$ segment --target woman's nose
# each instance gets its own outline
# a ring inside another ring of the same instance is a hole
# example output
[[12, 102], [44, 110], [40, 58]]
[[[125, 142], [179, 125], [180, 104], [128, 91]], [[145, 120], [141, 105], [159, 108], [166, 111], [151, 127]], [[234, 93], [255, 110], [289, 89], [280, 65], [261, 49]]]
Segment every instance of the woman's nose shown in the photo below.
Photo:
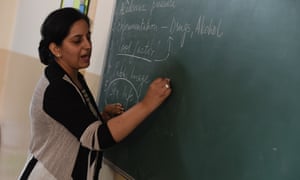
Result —
[[91, 49], [92, 44], [91, 43], [90, 39], [86, 38], [85, 37], [84, 44], [84, 48], [87, 49]]

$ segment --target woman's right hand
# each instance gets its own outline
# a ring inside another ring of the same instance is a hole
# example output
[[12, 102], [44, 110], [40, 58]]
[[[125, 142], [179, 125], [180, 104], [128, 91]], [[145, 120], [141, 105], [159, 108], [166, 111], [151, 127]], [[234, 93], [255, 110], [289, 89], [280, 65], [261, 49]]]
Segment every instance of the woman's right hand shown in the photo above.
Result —
[[142, 103], [147, 107], [151, 109], [152, 112], [155, 109], [164, 102], [171, 93], [172, 90], [170, 84], [170, 79], [166, 78], [157, 78], [150, 84], [146, 94], [141, 102]]

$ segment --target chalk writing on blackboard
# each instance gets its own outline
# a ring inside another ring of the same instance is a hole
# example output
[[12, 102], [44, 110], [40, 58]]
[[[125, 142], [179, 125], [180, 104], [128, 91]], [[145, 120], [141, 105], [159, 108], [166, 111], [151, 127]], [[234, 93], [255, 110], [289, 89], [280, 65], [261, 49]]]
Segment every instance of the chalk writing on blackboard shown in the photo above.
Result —
[[[124, 22], [117, 25], [117, 31], [119, 31], [123, 34], [126, 32], [145, 32], [154, 31], [160, 34], [160, 30], [169, 29], [169, 34], [165, 38], [165, 40], [159, 39], [155, 42], [154, 38], [150, 39], [145, 43], [141, 43], [139, 39], [131, 39], [126, 41], [124, 37], [121, 43], [117, 56], [125, 56], [134, 58], [148, 62], [158, 62], [167, 60], [170, 54], [171, 49], [174, 38], [179, 38], [180, 42], [179, 46], [180, 48], [184, 47], [187, 37], [191, 39], [195, 38], [195, 36], [212, 36], [220, 38], [225, 34], [221, 31], [222, 19], [220, 19], [216, 22], [213, 18], [207, 20], [206, 16], [199, 16], [197, 23], [194, 25], [189, 23], [185, 23], [179, 22], [174, 16], [171, 21], [170, 26], [162, 26], [159, 29], [157, 24], [152, 24], [148, 20], [146, 24], [144, 24], [144, 19], [143, 18], [141, 24], [123, 24]], [[162, 57], [158, 57], [155, 55], [163, 49], [167, 49], [166, 55]], [[166, 47], [159, 46], [166, 40]]]
[[[105, 102], [110, 103], [122, 100], [125, 107], [134, 104], [140, 100], [143, 87], [147, 86], [150, 81], [148, 75], [148, 71], [139, 72], [135, 71], [135, 66], [128, 65], [132, 61], [136, 61], [147, 64], [156, 64], [158, 67], [160, 63], [164, 63], [169, 61], [172, 53], [176, 53], [179, 49], [184, 48], [189, 41], [200, 37], [205, 38], [219, 39], [224, 36], [223, 27], [223, 19], [220, 17], [210, 17], [204, 14], [191, 14], [192, 19], [183, 19], [180, 14], [172, 14], [164, 17], [165, 21], [159, 21], [155, 20], [158, 12], [163, 12], [167, 10], [174, 10], [178, 8], [175, 0], [155, 0], [147, 2], [143, 2], [131, 0], [126, 0], [121, 2], [112, 29], [113, 33], [118, 35], [119, 39], [113, 41], [116, 50], [114, 52], [119, 61], [113, 66], [108, 65], [107, 71], [111, 74], [111, 78], [106, 79], [104, 83], [104, 90], [106, 95]], [[134, 18], [128, 18], [126, 17], [134, 15]]]
[[[123, 106], [126, 108], [133, 104], [137, 103], [141, 97], [142, 88], [147, 84], [150, 82], [149, 75], [136, 72], [136, 67], [134, 66], [129, 67], [131, 68], [126, 67], [122, 64], [118, 65], [119, 68], [112, 71], [112, 75], [114, 79], [106, 81], [105, 86], [106, 95], [105, 99], [105, 103], [108, 104], [114, 102], [120, 102], [120, 100], [122, 100]], [[122, 86], [122, 88], [120, 88], [120, 83]]]
[[[155, 53], [157, 50], [153, 48], [153, 44], [149, 44], [149, 42], [148, 42], [145, 44], [143, 44], [139, 41], [138, 40], [134, 42], [132, 41], [131, 41], [127, 44], [122, 44], [119, 53], [116, 55], [121, 56], [125, 56], [134, 58], [142, 60], [148, 62], [159, 62], [167, 60], [170, 54], [172, 41], [174, 39], [171, 37], [169, 37], [168, 42], [168, 46], [167, 51], [165, 55], [156, 59], [151, 59], [155, 54]], [[149, 57], [151, 58], [144, 57], [142, 56], [144, 55]]]

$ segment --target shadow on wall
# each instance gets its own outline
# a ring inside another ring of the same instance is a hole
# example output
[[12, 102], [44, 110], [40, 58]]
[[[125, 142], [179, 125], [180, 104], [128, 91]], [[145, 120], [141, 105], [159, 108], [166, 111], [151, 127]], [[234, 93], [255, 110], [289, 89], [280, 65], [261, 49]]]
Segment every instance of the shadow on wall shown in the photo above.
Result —
[[0, 129], [0, 143], [1, 141], [0, 150], [0, 177], [7, 180], [16, 179], [24, 165], [27, 155], [30, 135], [29, 112], [29, 104], [35, 85], [39, 78], [43, 68], [43, 66], [38, 59], [17, 53], [11, 52], [0, 48]]

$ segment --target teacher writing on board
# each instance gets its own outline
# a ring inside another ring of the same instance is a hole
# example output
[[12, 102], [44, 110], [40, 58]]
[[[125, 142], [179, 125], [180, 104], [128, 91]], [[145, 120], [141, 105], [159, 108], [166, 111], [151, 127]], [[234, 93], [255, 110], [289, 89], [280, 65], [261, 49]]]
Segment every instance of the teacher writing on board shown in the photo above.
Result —
[[54, 11], [50, 13], [43, 23], [41, 29], [41, 39], [39, 49], [40, 60], [46, 67], [35, 89], [30, 107], [31, 125], [31, 139], [28, 160], [19, 178], [19, 179], [48, 180], [61, 180], [74, 179], [72, 180], [98, 179], [102, 158], [102, 152], [106, 149], [121, 141], [127, 136], [151, 113], [162, 104], [171, 93], [170, 82], [168, 78], [157, 78], [150, 84], [146, 93], [143, 99], [125, 112], [120, 104], [113, 105], [106, 107], [103, 113], [99, 113], [97, 106], [84, 78], [78, 70], [89, 67], [92, 48], [90, 26], [90, 21], [87, 16], [72, 8], [62, 8]]

